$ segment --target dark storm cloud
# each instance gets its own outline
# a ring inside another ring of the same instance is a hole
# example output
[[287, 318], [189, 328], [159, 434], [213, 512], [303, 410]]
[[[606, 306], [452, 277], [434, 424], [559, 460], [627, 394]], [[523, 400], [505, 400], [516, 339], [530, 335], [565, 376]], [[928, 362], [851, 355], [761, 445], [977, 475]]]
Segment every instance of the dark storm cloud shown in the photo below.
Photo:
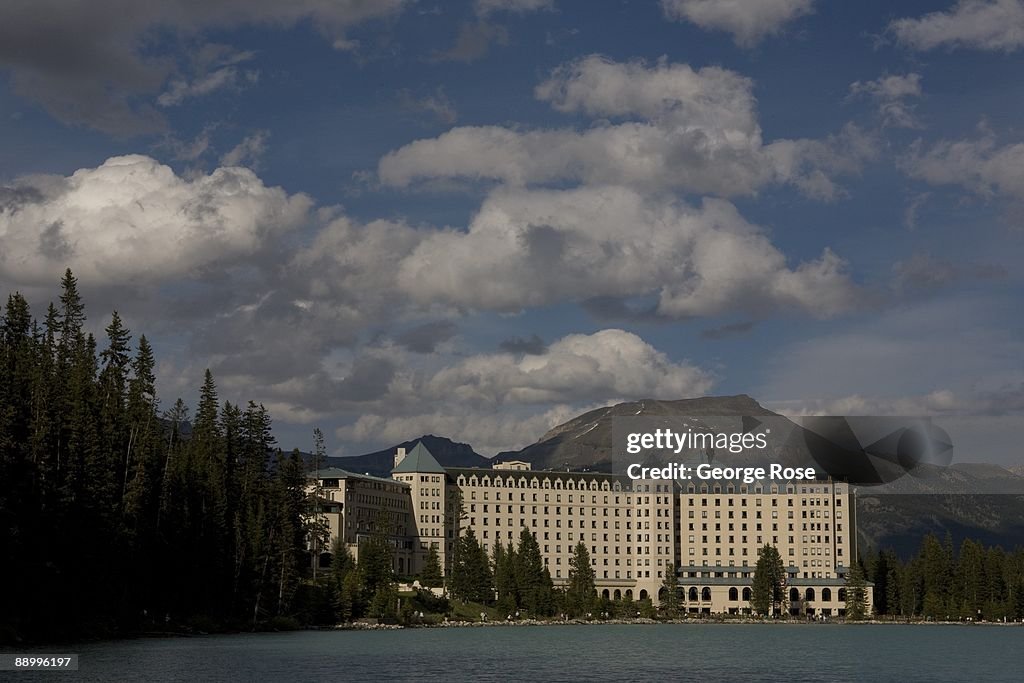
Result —
[[747, 335], [754, 327], [754, 322], [748, 321], [735, 323], [729, 324], [703, 330], [700, 334], [701, 338], [711, 340], [717, 340], [735, 336]]
[[542, 355], [547, 351], [548, 347], [541, 337], [533, 333], [530, 337], [512, 337], [501, 342], [499, 346], [502, 351], [515, 354], [536, 355]]
[[397, 336], [395, 340], [399, 345], [414, 353], [433, 353], [437, 345], [453, 337], [458, 331], [458, 326], [450, 321], [434, 321], [413, 328]]

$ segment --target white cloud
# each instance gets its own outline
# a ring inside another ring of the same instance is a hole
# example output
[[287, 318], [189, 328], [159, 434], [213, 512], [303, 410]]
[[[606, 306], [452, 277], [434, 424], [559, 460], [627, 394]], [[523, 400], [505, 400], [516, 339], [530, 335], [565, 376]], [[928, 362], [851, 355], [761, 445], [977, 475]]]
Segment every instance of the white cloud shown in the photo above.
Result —
[[659, 314], [671, 317], [716, 314], [732, 310], [763, 311], [767, 309], [799, 310], [824, 317], [855, 306], [858, 291], [845, 274], [842, 261], [827, 250], [820, 259], [789, 269], [784, 257], [758, 228], [746, 222], [729, 202], [707, 199], [699, 210], [666, 198], [652, 199], [622, 187], [590, 187], [571, 190], [498, 190], [489, 195], [466, 232], [446, 231], [427, 234], [406, 257], [393, 252], [396, 282], [409, 298], [424, 305], [443, 302], [466, 308], [512, 311], [559, 302], [605, 296], [624, 297], [657, 293]]
[[907, 100], [921, 97], [922, 93], [920, 74], [911, 73], [904, 75], [886, 75], [872, 81], [863, 82], [857, 81], [850, 85], [850, 96], [866, 96], [877, 102], [879, 115], [884, 125], [896, 127], [914, 128], [921, 127], [914, 114], [915, 105]]
[[642, 62], [612, 62], [595, 54], [556, 68], [549, 78], [535, 88], [537, 99], [550, 102], [555, 109], [562, 112], [582, 112], [592, 116], [628, 117], [636, 115], [649, 120], [669, 118], [691, 130], [711, 130], [719, 132], [725, 137], [745, 138], [759, 135], [751, 79], [719, 67], [705, 67], [696, 71], [686, 64], [670, 63], [663, 57], [650, 67]]
[[991, 197], [999, 195], [1017, 199], [1024, 199], [1024, 143], [1020, 143], [997, 146], [994, 136], [986, 134], [979, 138], [954, 141], [941, 141], [928, 147], [919, 142], [914, 145], [910, 153], [902, 162], [902, 166], [909, 175], [935, 185], [959, 185], [982, 196]]
[[9, 200], [0, 203], [0, 274], [16, 282], [51, 282], [68, 266], [81, 278], [97, 285], [106, 283], [151, 282], [185, 275], [212, 264], [224, 265], [262, 250], [270, 239], [303, 223], [313, 202], [303, 194], [288, 195], [283, 189], [265, 186], [249, 169], [224, 168], [190, 179], [179, 177], [169, 168], [146, 156], [135, 155], [110, 158], [98, 168], [80, 169], [69, 177], [33, 176], [20, 179], [5, 191]]
[[1024, 46], [1024, 2], [1020, 0], [960, 0], [950, 10], [933, 12], [918, 18], [904, 18], [895, 20], [889, 24], [889, 29], [900, 42], [918, 50], [928, 50], [940, 47], [954, 48], [962, 47], [993, 51], [1011, 52]]
[[857, 171], [875, 152], [873, 139], [852, 125], [826, 140], [778, 140], [765, 145], [757, 122], [751, 80], [717, 66], [696, 70], [662, 60], [654, 65], [610, 62], [598, 56], [591, 56], [558, 68], [535, 92], [558, 110], [619, 118], [639, 117], [614, 124], [599, 120], [589, 130], [557, 129], [522, 131], [497, 126], [457, 127], [438, 137], [415, 141], [381, 158], [377, 169], [383, 184], [404, 187], [418, 180], [454, 178], [498, 181], [518, 185], [576, 182], [591, 184], [621, 184], [647, 191], [674, 189], [725, 196], [750, 195], [768, 183], [791, 183], [811, 196], [830, 200], [840, 194], [832, 175]]
[[222, 166], [247, 166], [251, 168], [257, 168], [262, 157], [265, 154], [270, 131], [262, 130], [247, 136], [234, 147], [221, 157], [220, 162]]
[[519, 355], [508, 353], [481, 354], [464, 358], [425, 377], [401, 372], [391, 384], [392, 394], [368, 408], [353, 425], [339, 429], [339, 436], [359, 441], [398, 441], [427, 432], [441, 433], [489, 452], [524, 446], [552, 427], [593, 406], [639, 398], [676, 398], [704, 395], [714, 383], [709, 373], [685, 362], [675, 362], [636, 335], [619, 329], [605, 329], [592, 334], [572, 334], [552, 343], [542, 355]]
[[685, 363], [676, 363], [632, 333], [617, 329], [607, 329], [591, 334], [572, 334], [552, 343], [544, 354], [519, 356], [507, 353], [486, 354], [471, 357], [438, 372], [415, 391], [421, 398], [452, 400], [482, 407], [509, 404], [539, 404], [569, 402], [588, 402], [610, 398], [674, 398], [703, 394], [712, 386], [712, 380], [706, 372]]
[[813, 11], [814, 0], [660, 0], [665, 16], [673, 20], [688, 21], [706, 30], [722, 30], [732, 34], [736, 43], [741, 46], [751, 47], [765, 37], [779, 33], [790, 22]]
[[226, 66], [210, 72], [190, 82], [183, 79], [177, 79], [171, 82], [168, 89], [157, 98], [157, 102], [160, 106], [167, 107], [181, 104], [188, 99], [204, 96], [223, 89], [240, 90], [245, 84], [255, 82], [258, 77], [258, 72], [250, 70], [244, 72], [233, 66]]

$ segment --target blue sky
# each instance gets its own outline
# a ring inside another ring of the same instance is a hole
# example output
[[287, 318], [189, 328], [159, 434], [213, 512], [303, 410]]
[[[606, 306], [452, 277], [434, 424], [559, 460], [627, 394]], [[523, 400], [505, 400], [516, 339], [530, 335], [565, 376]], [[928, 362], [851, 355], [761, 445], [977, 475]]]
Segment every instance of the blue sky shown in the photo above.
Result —
[[973, 446], [957, 450], [962, 459], [1020, 462], [1012, 436], [1024, 426], [1024, 345], [1020, 318], [1024, 155], [1021, 126], [1024, 2], [1013, 0], [854, 3], [819, 0], [679, 0], [651, 1], [479, 0], [462, 3], [336, 0], [135, 3], [123, 0], [81, 2], [5, 2], [0, 15], [0, 286], [25, 292], [40, 314], [67, 265], [78, 273], [97, 332], [115, 307], [158, 348], [162, 401], [193, 400], [204, 368], [212, 368], [224, 399], [262, 401], [272, 412], [281, 445], [308, 447], [314, 424], [330, 434], [332, 452], [354, 454], [431, 432], [471, 443], [484, 454], [529, 444], [550, 427], [588, 408], [621, 400], [749, 393], [770, 407], [792, 413], [932, 414], [965, 427]]

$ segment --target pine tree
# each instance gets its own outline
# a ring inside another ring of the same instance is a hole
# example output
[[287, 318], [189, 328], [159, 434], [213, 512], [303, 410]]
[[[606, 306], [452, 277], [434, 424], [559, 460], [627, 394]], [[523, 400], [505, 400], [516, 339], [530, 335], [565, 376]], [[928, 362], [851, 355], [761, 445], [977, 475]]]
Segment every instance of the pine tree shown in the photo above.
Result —
[[486, 552], [478, 542], [472, 529], [468, 529], [455, 543], [458, 548], [448, 584], [450, 594], [455, 598], [464, 602], [477, 602], [484, 603], [493, 601], [493, 578], [490, 571], [490, 564]]
[[859, 563], [855, 562], [848, 572], [846, 584], [846, 600], [845, 607], [847, 619], [856, 621], [865, 619], [868, 615], [866, 596], [867, 587], [863, 570]]
[[520, 598], [520, 605], [532, 616], [543, 616], [553, 612], [553, 597], [550, 575], [545, 576], [546, 572], [538, 544], [534, 535], [527, 527], [523, 527], [520, 534], [519, 544], [516, 550], [515, 581]]
[[513, 547], [506, 549], [499, 538], [495, 543], [492, 562], [494, 579], [494, 585], [497, 598], [497, 605], [500, 611], [503, 611], [510, 615], [515, 612], [519, 605], [515, 580], [515, 567], [517, 558]]
[[765, 545], [759, 553], [759, 557], [752, 582], [751, 607], [755, 613], [763, 615], [774, 614], [777, 610], [777, 606], [785, 600], [785, 569], [780, 555], [775, 547], [770, 545]]
[[420, 581], [421, 585], [431, 588], [441, 586], [443, 582], [441, 571], [440, 559], [436, 549], [432, 545], [424, 561], [424, 565], [420, 574]]
[[379, 518], [375, 521], [372, 535], [359, 544], [358, 555], [358, 564], [364, 599], [367, 602], [371, 601], [380, 588], [394, 583], [393, 557], [387, 538], [384, 520]]
[[660, 606], [662, 615], [669, 619], [674, 619], [679, 617], [679, 597], [678, 578], [676, 572], [676, 567], [674, 566], [666, 566], [664, 580], [662, 584]]
[[573, 554], [570, 560], [569, 579], [566, 591], [566, 612], [571, 616], [577, 616], [591, 612], [597, 595], [595, 584], [595, 574], [591, 564], [590, 555], [584, 542], [580, 541], [574, 548]]

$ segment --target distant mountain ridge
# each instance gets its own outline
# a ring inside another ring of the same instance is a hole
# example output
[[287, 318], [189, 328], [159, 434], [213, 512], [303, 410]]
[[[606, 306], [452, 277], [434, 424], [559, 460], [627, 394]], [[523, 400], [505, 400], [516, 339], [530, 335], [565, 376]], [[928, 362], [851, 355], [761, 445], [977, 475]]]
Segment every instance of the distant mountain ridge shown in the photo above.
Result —
[[351, 472], [383, 477], [389, 477], [394, 463], [394, 456], [397, 448], [405, 448], [408, 452], [418, 443], [422, 443], [443, 467], [489, 467], [492, 461], [474, 451], [470, 445], [453, 441], [447, 438], [428, 434], [418, 438], [400, 443], [392, 447], [359, 456], [343, 457], [328, 457], [326, 465], [341, 468]]

